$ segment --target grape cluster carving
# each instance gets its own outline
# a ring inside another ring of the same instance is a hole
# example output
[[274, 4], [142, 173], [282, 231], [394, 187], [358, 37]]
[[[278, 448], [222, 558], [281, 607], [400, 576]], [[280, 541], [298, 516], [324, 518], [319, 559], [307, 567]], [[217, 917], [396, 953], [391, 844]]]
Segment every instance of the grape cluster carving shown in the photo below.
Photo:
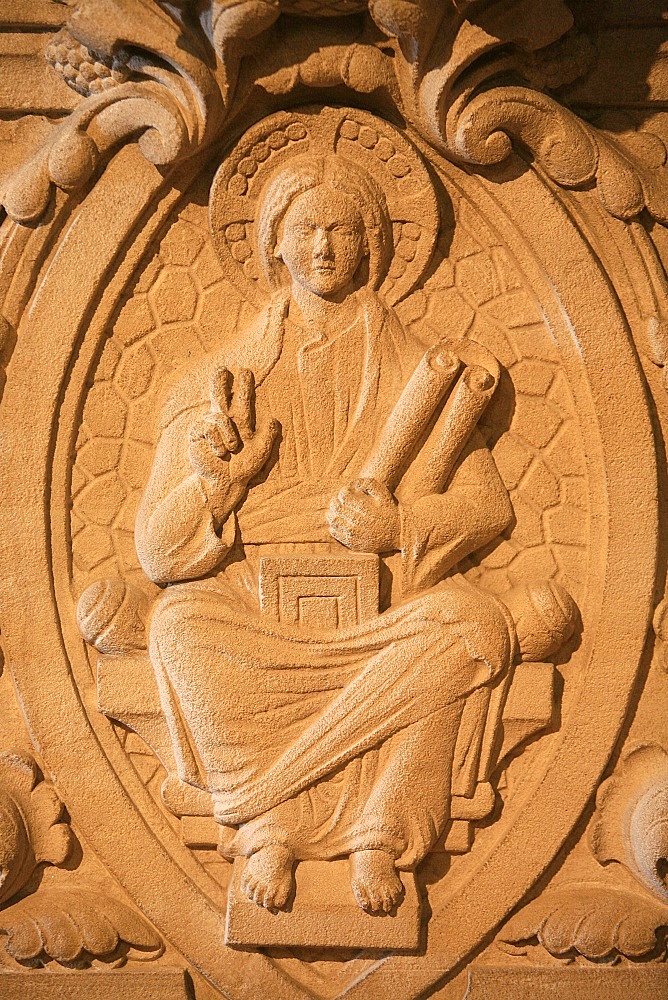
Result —
[[128, 79], [128, 72], [120, 55], [109, 57], [91, 51], [73, 37], [67, 29], [63, 28], [49, 42], [45, 51], [45, 59], [62, 78], [68, 86], [83, 96], [87, 97], [113, 88]]

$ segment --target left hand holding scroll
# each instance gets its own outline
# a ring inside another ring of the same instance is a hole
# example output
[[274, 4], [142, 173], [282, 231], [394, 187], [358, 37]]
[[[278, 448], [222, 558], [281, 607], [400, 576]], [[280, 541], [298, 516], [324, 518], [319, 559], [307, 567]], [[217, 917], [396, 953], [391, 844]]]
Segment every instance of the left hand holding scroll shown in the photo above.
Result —
[[359, 479], [353, 484], [341, 490], [337, 497], [332, 500], [327, 516], [331, 535], [348, 548], [355, 551], [379, 553], [394, 551], [400, 548], [401, 523], [398, 503], [390, 491], [385, 485], [374, 479]]

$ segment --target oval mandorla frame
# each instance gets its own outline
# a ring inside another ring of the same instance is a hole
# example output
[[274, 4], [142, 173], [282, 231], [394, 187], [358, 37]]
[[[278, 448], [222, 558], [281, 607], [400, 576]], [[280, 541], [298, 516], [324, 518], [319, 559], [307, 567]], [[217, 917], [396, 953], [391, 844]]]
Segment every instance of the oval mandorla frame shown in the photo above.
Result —
[[[487, 307], [477, 264], [482, 260], [468, 218], [490, 244], [485, 253], [496, 262], [499, 287], [490, 289], [488, 297], [497, 304], [521, 290], [531, 315], [514, 328], [513, 310], [496, 308], [495, 324], [472, 326], [470, 336], [505, 327], [508, 358], [500, 358], [514, 380], [515, 410], [503, 419], [530, 420], [534, 405], [522, 385], [529, 364], [540, 364], [540, 354], [555, 372], [548, 409], [562, 408], [570, 423], [571, 458], [585, 488], [575, 535], [560, 537], [557, 519], [547, 531], [555, 549], [563, 542], [581, 569], [555, 555], [555, 571], [575, 587], [584, 625], [581, 643], [565, 666], [561, 724], [527, 753], [500, 817], [480, 834], [469, 852], [428, 889], [431, 912], [425, 954], [371, 961], [344, 995], [361, 1000], [391, 988], [399, 976], [410, 998], [456, 971], [490, 936], [553, 864], [593, 794], [618, 739], [642, 668], [652, 609], [657, 554], [656, 460], [645, 388], [628, 321], [572, 210], [572, 204], [533, 169], [516, 157], [506, 166], [502, 184], [452, 165], [430, 150], [428, 154], [441, 209], [440, 261], [411, 295], [410, 279], [391, 298], [407, 322], [426, 324], [455, 278], [479, 301], [473, 304], [482, 317]], [[81, 570], [73, 558], [71, 509], [73, 460], [90, 386], [100, 380], [104, 346], [110, 341], [121, 303], [149, 289], [156, 249], [185, 207], [206, 226], [206, 199], [192, 193], [207, 189], [224, 149], [180, 165], [167, 179], [132, 147], [123, 148], [86, 192], [68, 196], [60, 192], [48, 225], [34, 228], [5, 223], [2, 244], [1, 292], [18, 333], [5, 392], [5, 468], [2, 477], [2, 605], [9, 664], [32, 738], [68, 806], [74, 826], [166, 939], [222, 993], [237, 1000], [256, 996], [260, 988], [276, 999], [309, 995], [266, 954], [236, 951], [223, 946], [226, 891], [182, 842], [177, 828], [133, 766], [113, 725], [97, 711], [95, 675], [76, 625], [76, 598], [82, 589]], [[226, 280], [226, 270], [243, 264], [222, 243], [227, 226], [250, 222], [234, 213], [234, 199], [223, 200], [219, 225], [214, 212], [214, 236]], [[426, 151], [419, 138], [409, 141], [385, 123], [375, 122], [381, 138], [393, 131], [409, 162], [420, 163], [416, 148]], [[281, 113], [300, 145], [314, 111]], [[419, 240], [413, 274], [427, 267], [437, 233]], [[530, 547], [521, 515], [505, 546], [519, 537], [516, 556]], [[249, 266], [243, 279], [229, 269], [253, 307], [255, 279]], [[495, 579], [493, 554], [469, 571]], [[644, 595], [629, 603], [629, 547], [633, 546], [633, 594]], [[373, 115], [349, 111], [360, 127], [373, 128]], [[503, 475], [503, 434], [494, 452]], [[205, 288], [198, 289], [200, 311], [206, 308]]]

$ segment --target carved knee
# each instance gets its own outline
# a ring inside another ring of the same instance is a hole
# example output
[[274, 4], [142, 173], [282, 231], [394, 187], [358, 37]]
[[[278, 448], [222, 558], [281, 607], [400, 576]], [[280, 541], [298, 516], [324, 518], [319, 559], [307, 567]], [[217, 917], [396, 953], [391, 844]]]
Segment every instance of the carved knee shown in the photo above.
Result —
[[147, 622], [149, 602], [145, 594], [134, 586], [119, 578], [99, 579], [84, 590], [79, 599], [77, 607], [77, 621], [83, 638], [103, 654], [114, 654], [130, 653], [147, 648]]

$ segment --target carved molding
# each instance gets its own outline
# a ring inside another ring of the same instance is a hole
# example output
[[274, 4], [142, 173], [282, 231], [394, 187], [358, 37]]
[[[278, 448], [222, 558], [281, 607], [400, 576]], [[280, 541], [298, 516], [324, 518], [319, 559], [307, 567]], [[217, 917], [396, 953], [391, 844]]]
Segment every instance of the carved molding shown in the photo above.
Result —
[[[502, 164], [515, 148], [532, 158], [552, 181], [567, 188], [595, 185], [607, 212], [631, 220], [645, 209], [660, 221], [668, 221], [667, 146], [663, 138], [646, 131], [605, 132], [583, 121], [547, 93], [583, 73], [591, 58], [586, 41], [572, 32], [572, 15], [562, 0], [446, 4], [422, 0], [376, 0], [368, 5], [370, 17], [353, 31], [349, 24], [331, 39], [317, 35], [318, 18], [333, 24], [336, 15], [362, 12], [366, 3], [297, 3], [275, 0], [167, 4], [156, 0], [121, 0], [113, 4], [79, 0], [62, 30], [52, 40], [45, 54], [52, 67], [84, 99], [7, 186], [3, 203], [11, 218], [26, 223], [42, 217], [56, 187], [70, 192], [85, 185], [117, 146], [135, 140], [148, 160], [164, 169], [216, 139], [247, 105], [253, 92], [284, 96], [297, 89], [345, 86], [361, 95], [380, 87], [390, 102], [425, 137], [455, 161], [483, 168]], [[278, 18], [283, 12], [309, 14], [309, 19], [276, 36]]]

